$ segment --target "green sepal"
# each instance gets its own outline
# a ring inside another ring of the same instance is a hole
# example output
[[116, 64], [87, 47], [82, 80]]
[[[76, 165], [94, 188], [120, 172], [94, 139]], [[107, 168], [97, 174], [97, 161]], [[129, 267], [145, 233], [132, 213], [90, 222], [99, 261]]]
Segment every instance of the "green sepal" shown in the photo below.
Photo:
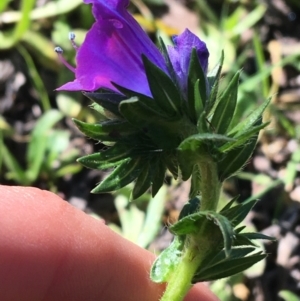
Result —
[[266, 100], [247, 117], [242, 121], [241, 121], [229, 131], [228, 135], [232, 137], [239, 136], [246, 132], [255, 125], [259, 125], [261, 123], [260, 120], [262, 119], [262, 115], [266, 108], [269, 104], [271, 100], [271, 98], [270, 98]]
[[161, 158], [158, 158], [154, 163], [151, 170], [152, 174], [152, 185], [151, 189], [152, 197], [154, 197], [157, 193], [163, 184], [165, 179], [165, 176], [167, 169], [166, 165], [162, 162]]
[[[254, 247], [258, 246], [249, 239], [242, 233], [242, 234], [235, 234], [235, 238], [233, 242], [233, 246], [235, 247], [244, 246], [254, 246]], [[234, 232], [236, 233], [236, 231]]]
[[203, 102], [202, 97], [200, 91], [200, 81], [199, 79], [195, 82], [194, 89], [194, 102], [195, 116], [194, 123], [199, 121], [197, 119], [199, 115], [200, 115], [203, 113], [204, 105], [203, 106], [204, 100]]
[[93, 193], [97, 193], [110, 192], [121, 188], [127, 185], [135, 180], [139, 174], [144, 165], [144, 162], [142, 162], [141, 158], [131, 159], [127, 160], [115, 168], [110, 175], [106, 178], [91, 191]]
[[167, 282], [178, 264], [180, 262], [183, 245], [183, 241], [182, 238], [175, 236], [173, 241], [156, 259], [151, 268], [150, 275], [151, 280], [154, 282], [158, 283]]
[[93, 154], [81, 157], [77, 159], [77, 163], [78, 162], [84, 166], [91, 169], [106, 170], [111, 168], [115, 168], [116, 166], [121, 164], [126, 161], [129, 160], [128, 158], [124, 159], [122, 159], [116, 162], [98, 161], [97, 158], [99, 153], [93, 153]]
[[265, 234], [253, 232], [254, 233], [250, 232], [246, 232], [241, 234], [247, 238], [247, 239], [254, 240], [254, 239], [267, 240], [276, 241], [276, 238], [265, 235]]
[[225, 211], [231, 208], [234, 203], [238, 200], [239, 196], [240, 195], [236, 196], [232, 199], [223, 207], [219, 213], [221, 214]]
[[79, 158], [79, 159], [76, 160], [83, 165], [89, 168], [94, 169], [105, 169], [113, 167], [120, 164], [122, 160], [127, 160], [134, 152], [134, 150], [132, 149], [126, 144], [121, 143], [117, 142], [117, 143], [106, 150], [88, 155]]
[[177, 179], [179, 174], [179, 166], [178, 159], [176, 156], [176, 151], [164, 151], [161, 156], [162, 160], [167, 167], [167, 168], [172, 174], [175, 179]]
[[181, 99], [180, 93], [177, 87], [166, 73], [154, 64], [143, 54], [142, 57], [149, 86], [154, 99], [157, 103], [160, 108], [170, 117], [177, 117], [182, 115], [182, 105], [183, 101]]
[[95, 124], [91, 124], [80, 121], [74, 118], [73, 121], [80, 131], [89, 137], [96, 140], [103, 141], [115, 142], [129, 136], [137, 133], [138, 129], [134, 127], [126, 121], [118, 120], [110, 120], [104, 121], [100, 123]]
[[[103, 107], [105, 109], [116, 116], [121, 117], [118, 108], [119, 103], [123, 100], [127, 98], [126, 97], [118, 93], [114, 92], [83, 92], [83, 96], [84, 95], [93, 101], [97, 103]], [[106, 114], [108, 118], [111, 119], [111, 115], [110, 114]]]
[[155, 112], [152, 107], [147, 106], [143, 101], [141, 101], [136, 97], [132, 97], [131, 99], [123, 101], [120, 103], [119, 107], [121, 114], [125, 117], [128, 122], [134, 126], [139, 127], [144, 133], [150, 137], [153, 142], [157, 144], [158, 148], [167, 149], [174, 149], [179, 144], [180, 140], [178, 133], [180, 125], [177, 121], [171, 122], [162, 117]]
[[192, 121], [192, 122], [196, 123], [199, 115], [201, 112], [200, 110], [205, 107], [207, 96], [208, 87], [207, 86], [207, 80], [202, 68], [197, 52], [195, 48], [193, 48], [191, 54], [188, 75], [188, 86], [187, 90], [188, 97], [187, 102], [188, 100], [188, 107], [189, 115]]
[[173, 82], [177, 87], [178, 85], [178, 81], [176, 73], [174, 70], [174, 68], [169, 56], [168, 50], [165, 44], [164, 43], [163, 39], [160, 37], [158, 37], [158, 42], [160, 47], [159, 47], [162, 54], [166, 63], [167, 68]]
[[232, 176], [242, 169], [247, 162], [251, 156], [255, 148], [257, 141], [257, 135], [253, 137], [250, 140], [242, 146], [235, 148], [231, 150], [225, 154], [223, 159], [218, 162], [218, 169], [220, 180], [223, 181], [227, 178], [231, 177]]
[[262, 129], [266, 127], [269, 123], [270, 122], [266, 122], [256, 126], [251, 127], [248, 131], [246, 131], [241, 134], [234, 137], [237, 140], [235, 141], [231, 141], [226, 143], [220, 147], [218, 148], [220, 152], [227, 152], [230, 150], [245, 144], [247, 142], [251, 139], [254, 135], [257, 136], [258, 132]]
[[210, 90], [210, 94], [207, 102], [206, 103], [205, 110], [209, 116], [211, 111], [214, 107], [216, 103], [218, 94], [220, 78], [221, 76], [221, 72], [224, 60], [224, 51], [222, 51], [220, 60], [218, 64], [208, 73], [207, 77]]
[[237, 101], [238, 88], [239, 76], [240, 72], [237, 72], [230, 82], [227, 88], [220, 97], [213, 114], [212, 118], [211, 123], [216, 132], [220, 134], [225, 134], [230, 125], [233, 118], [236, 107]]
[[202, 112], [199, 116], [198, 120], [197, 121], [197, 129], [199, 133], [209, 133], [210, 131], [208, 125], [208, 121], [206, 116], [206, 112]]
[[138, 198], [139, 197], [148, 190], [151, 185], [151, 181], [152, 177], [150, 169], [150, 163], [152, 164], [150, 160], [146, 160], [148, 161], [144, 161], [144, 165], [143, 168], [140, 173], [137, 177], [134, 187], [131, 194], [133, 200]]
[[257, 202], [257, 200], [250, 200], [252, 199], [249, 200], [235, 206], [225, 210], [221, 210], [220, 214], [221, 214], [231, 221], [230, 222], [233, 226], [234, 227], [241, 223], [247, 215]]
[[261, 252], [258, 252], [252, 255], [245, 256], [254, 250], [254, 248], [238, 248], [236, 249], [232, 249], [230, 257], [226, 257], [225, 251], [224, 253], [223, 249], [220, 253], [222, 255], [220, 259], [214, 261], [214, 264], [210, 265], [208, 263], [207, 267], [200, 267], [198, 271], [194, 276], [192, 283], [217, 280], [223, 278], [239, 273], [250, 267], [254, 264], [265, 258], [267, 254], [261, 254]]
[[237, 228], [235, 228], [235, 233], [240, 233], [242, 231], [247, 227], [245, 226], [240, 226]]

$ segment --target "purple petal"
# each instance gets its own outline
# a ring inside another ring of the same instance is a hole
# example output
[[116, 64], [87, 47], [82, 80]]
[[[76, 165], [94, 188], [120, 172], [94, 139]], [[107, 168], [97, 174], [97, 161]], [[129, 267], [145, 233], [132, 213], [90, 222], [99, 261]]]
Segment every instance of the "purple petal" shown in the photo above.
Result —
[[93, 3], [93, 14], [96, 20], [94, 24], [87, 34], [85, 40], [79, 49], [76, 57], [77, 65], [75, 74], [76, 78], [74, 82], [68, 83], [58, 89], [95, 91], [100, 88], [116, 89], [111, 82], [113, 82], [128, 89], [150, 96], [151, 94], [146, 77], [142, 60], [142, 54], [146, 55], [152, 62], [166, 72], [166, 68], [164, 60], [160, 52], [140, 26], [131, 15], [127, 12], [128, 0], [84, 0], [84, 3]]
[[192, 49], [195, 48], [201, 65], [204, 72], [207, 73], [209, 52], [208, 51], [205, 43], [200, 40], [197, 36], [192, 33], [187, 29], [180, 35], [173, 37], [174, 46], [168, 46], [168, 53], [173, 66], [174, 70], [177, 75], [179, 83], [183, 92], [185, 92], [187, 88], [187, 81], [190, 61]]

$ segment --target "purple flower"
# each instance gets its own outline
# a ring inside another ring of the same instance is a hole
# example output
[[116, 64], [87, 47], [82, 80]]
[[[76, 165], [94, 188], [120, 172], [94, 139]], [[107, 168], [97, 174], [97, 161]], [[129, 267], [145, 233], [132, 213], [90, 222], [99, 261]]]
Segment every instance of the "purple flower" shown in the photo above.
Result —
[[[92, 27], [87, 34], [84, 42], [79, 48], [76, 58], [77, 66], [75, 69], [75, 81], [66, 83], [57, 90], [63, 90], [76, 91], [80, 90], [89, 91], [94, 91], [100, 88], [107, 88], [117, 91], [112, 82], [126, 88], [151, 97], [151, 92], [147, 80], [142, 59], [142, 53], [153, 63], [168, 74], [167, 67], [162, 55], [144, 31], [126, 9], [129, 3], [129, 0], [84, 0], [85, 4], [93, 3], [93, 14], [96, 20]], [[184, 33], [174, 38], [174, 46], [169, 46], [168, 51], [174, 69], [178, 77], [178, 81], [182, 89], [186, 88], [189, 62], [192, 48], [196, 48], [203, 70], [207, 71], [208, 52], [205, 44], [196, 36], [186, 29]]]
[[187, 88], [187, 80], [192, 49], [195, 48], [201, 65], [204, 72], [206, 75], [208, 64], [208, 59], [209, 53], [207, 49], [206, 44], [200, 40], [197, 36], [192, 33], [187, 29], [180, 35], [173, 37], [174, 46], [168, 46], [168, 53], [173, 67], [177, 77], [178, 82], [182, 91], [185, 92]]

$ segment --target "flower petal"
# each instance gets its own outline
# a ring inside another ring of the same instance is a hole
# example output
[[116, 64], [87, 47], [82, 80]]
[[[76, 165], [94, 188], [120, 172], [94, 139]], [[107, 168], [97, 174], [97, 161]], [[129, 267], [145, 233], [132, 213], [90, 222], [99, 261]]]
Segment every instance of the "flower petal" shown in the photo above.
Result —
[[173, 66], [174, 70], [177, 75], [179, 83], [183, 92], [185, 92], [187, 87], [187, 83], [189, 67], [192, 49], [195, 48], [201, 65], [204, 72], [207, 73], [209, 52], [208, 51], [205, 43], [200, 40], [197, 36], [192, 33], [187, 29], [182, 33], [183, 34], [173, 37], [174, 46], [168, 46], [168, 53]]
[[146, 55], [151, 61], [166, 72], [165, 62], [161, 54], [151, 40], [135, 20], [126, 9], [128, 5], [128, 0], [84, 0], [84, 3], [93, 3], [93, 14], [96, 20], [94, 24], [87, 34], [85, 40], [78, 50], [77, 56], [76, 80], [59, 88], [60, 90], [65, 89], [79, 90], [94, 91], [100, 88], [116, 89], [112, 84], [112, 82], [126, 88], [146, 95], [151, 96], [144, 69], [142, 58], [142, 54]]

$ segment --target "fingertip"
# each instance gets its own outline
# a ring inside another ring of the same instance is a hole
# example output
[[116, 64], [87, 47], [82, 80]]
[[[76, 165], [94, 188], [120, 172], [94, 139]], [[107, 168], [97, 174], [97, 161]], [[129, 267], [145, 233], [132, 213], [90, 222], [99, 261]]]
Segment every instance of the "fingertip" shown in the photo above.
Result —
[[[149, 276], [150, 267], [154, 259], [154, 255], [119, 236], [102, 223], [89, 216], [73, 207], [54, 194], [34, 188], [0, 186], [0, 219], [1, 223], [0, 232], [0, 291], [5, 292], [1, 297], [1, 301], [11, 300], [26, 301], [63, 301], [67, 300], [78, 301], [84, 300], [89, 301], [104, 300], [115, 301], [124, 300], [133, 301], [137, 300], [150, 301], [158, 301], [163, 291], [165, 285], [158, 285], [150, 281]], [[202, 284], [197, 284], [191, 289], [185, 301], [215, 301], [219, 300]]]

